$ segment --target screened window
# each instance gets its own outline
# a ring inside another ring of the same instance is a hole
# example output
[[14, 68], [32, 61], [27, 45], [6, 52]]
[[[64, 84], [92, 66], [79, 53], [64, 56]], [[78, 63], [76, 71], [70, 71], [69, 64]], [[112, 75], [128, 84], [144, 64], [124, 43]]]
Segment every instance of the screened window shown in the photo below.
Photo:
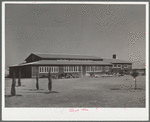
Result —
[[69, 65], [67, 68], [67, 72], [69, 72]]
[[54, 72], [54, 67], [51, 67], [51, 72]]
[[59, 72], [59, 67], [55, 67], [54, 73], [55, 72]]
[[79, 66], [64, 66], [64, 72], [78, 72], [79, 70]]
[[42, 72], [42, 67], [39, 67], [39, 72]]
[[114, 64], [113, 67], [117, 67], [117, 64]]
[[41, 67], [43, 68], [43, 72], [45, 72], [45, 67]]
[[74, 69], [75, 72], [78, 72], [79, 70], [79, 66], [75, 66]]
[[102, 67], [100, 66], [95, 66], [94, 71], [101, 71], [102, 69]]
[[109, 70], [109, 66], [105, 66], [105, 71], [108, 71]]
[[69, 69], [69, 71], [73, 72], [73, 66], [70, 66]]
[[48, 67], [43, 66], [39, 67], [39, 73], [48, 73], [50, 69], [51, 73], [55, 73], [59, 72], [59, 67], [55, 66], [56, 67]]
[[48, 72], [48, 67], [46, 67], [46, 72]]
[[81, 72], [82, 70], [82, 65], [80, 68]]
[[92, 70], [91, 66], [86, 66], [86, 70], [87, 72], [91, 72]]

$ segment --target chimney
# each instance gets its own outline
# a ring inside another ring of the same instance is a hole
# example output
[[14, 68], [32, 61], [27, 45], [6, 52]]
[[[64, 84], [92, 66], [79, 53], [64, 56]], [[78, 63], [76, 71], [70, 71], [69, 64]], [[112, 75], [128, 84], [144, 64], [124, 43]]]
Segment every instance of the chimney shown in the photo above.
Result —
[[114, 59], [116, 59], [116, 54], [115, 54], [111, 57]]

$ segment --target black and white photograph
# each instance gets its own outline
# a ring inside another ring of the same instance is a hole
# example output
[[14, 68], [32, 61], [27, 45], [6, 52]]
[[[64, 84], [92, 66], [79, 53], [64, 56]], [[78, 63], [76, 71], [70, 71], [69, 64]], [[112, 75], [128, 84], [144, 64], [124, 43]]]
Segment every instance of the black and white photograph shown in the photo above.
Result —
[[2, 39], [3, 67], [2, 71], [3, 75], [2, 82], [2, 116], [4, 120], [90, 120], [148, 120], [149, 94], [149, 82], [148, 78], [149, 68], [149, 54], [148, 50], [149, 46], [149, 24], [148, 12], [149, 6], [148, 2], [70, 2], [49, 2], [31, 1], [29, 2], [3, 2], [2, 17]]

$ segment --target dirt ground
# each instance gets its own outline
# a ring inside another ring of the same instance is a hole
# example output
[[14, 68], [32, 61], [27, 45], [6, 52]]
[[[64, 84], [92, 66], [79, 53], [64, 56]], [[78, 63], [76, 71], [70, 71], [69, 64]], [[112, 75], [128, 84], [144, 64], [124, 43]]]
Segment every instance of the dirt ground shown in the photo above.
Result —
[[[137, 90], [134, 90], [135, 84], [134, 79], [130, 76], [122, 76], [120, 77], [116, 77], [94, 78], [81, 78], [59, 79], [53, 79], [52, 82], [52, 91], [53, 92], [49, 93], [48, 88], [48, 79], [46, 78], [40, 78], [39, 81], [39, 90], [36, 90], [36, 81], [33, 77], [33, 79], [21, 79], [22, 86], [18, 87], [16, 81], [16, 96], [12, 96], [10, 95], [12, 79], [8, 78], [5, 79], [5, 107], [110, 107], [145, 107], [145, 76], [138, 76], [137, 79]], [[18, 79], [15, 80], [18, 81]]]

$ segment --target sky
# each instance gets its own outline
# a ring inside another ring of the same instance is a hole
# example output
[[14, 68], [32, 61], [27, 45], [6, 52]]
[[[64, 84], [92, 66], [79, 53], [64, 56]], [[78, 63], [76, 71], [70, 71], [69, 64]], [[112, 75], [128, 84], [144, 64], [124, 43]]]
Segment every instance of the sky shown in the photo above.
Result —
[[6, 4], [5, 9], [5, 69], [8, 69], [8, 66], [21, 63], [33, 52], [44, 53], [50, 53], [81, 54], [92, 55], [100, 57], [108, 58], [112, 58], [112, 54], [116, 54], [118, 59], [126, 60], [133, 62], [145, 62], [146, 34], [145, 35], [146, 27], [146, 10], [145, 5], [117, 5], [95, 4], [67, 4], [69, 5], [61, 4]]

